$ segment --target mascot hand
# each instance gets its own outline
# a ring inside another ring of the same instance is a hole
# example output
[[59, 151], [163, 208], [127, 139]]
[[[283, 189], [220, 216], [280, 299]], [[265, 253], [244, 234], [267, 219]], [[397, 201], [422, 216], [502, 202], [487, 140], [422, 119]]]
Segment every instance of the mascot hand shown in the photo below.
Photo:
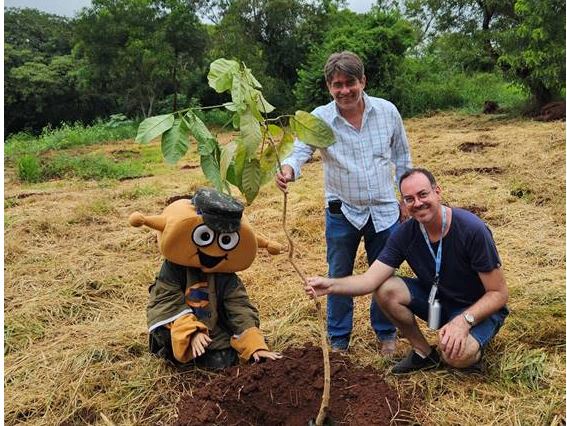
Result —
[[204, 354], [206, 347], [213, 341], [206, 333], [198, 332], [191, 338], [191, 347], [193, 359]]
[[283, 357], [282, 354], [265, 350], [259, 350], [255, 352], [254, 352], [252, 356], [252, 357], [255, 363], [260, 362], [267, 359], [274, 360], [280, 359]]

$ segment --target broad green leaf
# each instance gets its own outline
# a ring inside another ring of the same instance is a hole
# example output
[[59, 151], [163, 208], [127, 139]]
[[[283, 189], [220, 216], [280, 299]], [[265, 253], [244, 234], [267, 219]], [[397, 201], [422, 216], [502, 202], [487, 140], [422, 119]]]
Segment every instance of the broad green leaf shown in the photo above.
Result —
[[170, 164], [174, 164], [186, 154], [189, 144], [189, 130], [185, 121], [181, 118], [176, 118], [172, 127], [163, 134], [161, 141], [161, 150], [166, 162]]
[[239, 72], [239, 66], [238, 62], [232, 60], [228, 60], [221, 58], [210, 64], [210, 70], [208, 74], [208, 80], [209, 86], [213, 88], [218, 94], [231, 89], [233, 82], [233, 76]]
[[237, 146], [236, 151], [234, 156], [234, 160], [231, 166], [227, 172], [227, 180], [234, 185], [238, 187], [242, 192], [242, 174], [247, 158], [246, 146], [243, 144], [241, 139], [237, 138], [234, 142]]
[[240, 117], [240, 138], [246, 147], [248, 157], [255, 157], [257, 148], [262, 140], [262, 134], [260, 124], [253, 115], [248, 108]]
[[220, 156], [220, 174], [222, 180], [226, 180], [227, 173], [228, 169], [231, 164], [233, 158], [237, 148], [237, 144], [233, 141], [223, 146], [220, 146], [221, 155]]
[[[267, 129], [267, 133], [273, 138], [279, 139], [283, 134], [284, 132], [282, 128], [276, 125], [270, 124], [268, 124]], [[265, 128], [262, 128], [262, 132], [265, 137], [267, 137], [266, 131]]]
[[250, 69], [246, 67], [244, 67], [244, 74], [253, 87], [254, 87], [261, 90], [262, 86], [258, 80], [254, 77]]
[[255, 158], [246, 162], [244, 168], [242, 175], [242, 191], [248, 203], [251, 204], [258, 194], [260, 187], [261, 174], [259, 161]]
[[234, 129], [239, 129], [240, 125], [240, 116], [238, 113], [234, 113], [232, 117], [232, 124]]
[[222, 192], [225, 186], [224, 182], [221, 176], [218, 162], [213, 155], [201, 155], [200, 160], [202, 170], [205, 175], [210, 182], [214, 185], [217, 190]]
[[172, 127], [174, 122], [174, 114], [167, 114], [147, 118], [139, 125], [137, 134], [136, 138], [136, 142], [145, 144], [164, 133]]
[[285, 133], [281, 141], [276, 147], [278, 156], [276, 156], [276, 151], [271, 144], [268, 147], [263, 153], [260, 160], [261, 176], [261, 185], [263, 185], [270, 181], [274, 176], [277, 169], [277, 158], [279, 157], [280, 162], [284, 160], [293, 150], [294, 138], [290, 133]]
[[266, 100], [261, 92], [258, 92], [257, 105], [258, 110], [263, 113], [269, 113], [273, 111], [274, 111], [275, 107], [273, 106]]
[[230, 111], [234, 112], [237, 111], [237, 108], [233, 102], [227, 102], [223, 104], [224, 107]]
[[247, 109], [247, 104], [251, 104], [250, 97], [250, 91], [251, 87], [249, 85], [242, 77], [240, 73], [234, 75], [233, 80], [231, 91], [231, 95], [233, 104], [237, 111], [243, 111]]
[[198, 150], [201, 155], [210, 155], [218, 146], [216, 139], [210, 132], [203, 122], [191, 111], [188, 111], [184, 117], [185, 122], [190, 133], [196, 140], [198, 145]]
[[332, 130], [325, 122], [312, 114], [298, 110], [290, 120], [290, 126], [292, 130], [302, 142], [315, 147], [321, 148], [325, 148], [331, 145], [335, 142]]

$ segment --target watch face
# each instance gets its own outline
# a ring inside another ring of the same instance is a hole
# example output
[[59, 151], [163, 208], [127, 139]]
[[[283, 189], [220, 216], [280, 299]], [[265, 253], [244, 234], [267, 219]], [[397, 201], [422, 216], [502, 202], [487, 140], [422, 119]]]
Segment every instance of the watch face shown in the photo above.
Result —
[[465, 319], [471, 326], [474, 322], [474, 316], [469, 313], [465, 313], [464, 316]]

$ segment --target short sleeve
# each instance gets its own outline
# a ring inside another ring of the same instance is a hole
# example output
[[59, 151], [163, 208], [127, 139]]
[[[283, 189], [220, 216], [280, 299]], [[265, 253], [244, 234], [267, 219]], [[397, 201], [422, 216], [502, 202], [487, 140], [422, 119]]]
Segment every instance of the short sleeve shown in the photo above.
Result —
[[469, 247], [468, 249], [470, 257], [472, 269], [477, 272], [489, 272], [501, 266], [501, 261], [491, 232], [487, 225], [479, 219], [473, 231], [469, 237]]
[[382, 250], [377, 258], [381, 262], [389, 266], [397, 269], [406, 259], [405, 252], [401, 247], [408, 246], [403, 244], [404, 239], [407, 234], [407, 223], [404, 223], [395, 231], [391, 234]]

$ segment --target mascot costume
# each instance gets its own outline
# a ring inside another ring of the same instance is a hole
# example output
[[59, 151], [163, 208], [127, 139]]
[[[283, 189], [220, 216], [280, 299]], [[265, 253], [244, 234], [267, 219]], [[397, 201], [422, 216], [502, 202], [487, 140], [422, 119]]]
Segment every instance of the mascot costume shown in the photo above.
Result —
[[259, 361], [266, 358], [277, 359], [282, 356], [269, 351], [259, 325], [258, 311], [251, 302], [241, 281], [235, 272], [247, 269], [255, 258], [258, 248], [265, 248], [271, 255], [282, 252], [282, 246], [255, 234], [243, 214], [244, 206], [233, 198], [210, 188], [204, 188], [197, 191], [192, 199], [180, 199], [168, 205], [160, 216], [145, 216], [137, 212], [130, 215], [129, 224], [138, 227], [144, 225], [157, 231], [159, 250], [165, 259], [154, 283], [150, 286], [147, 313], [150, 351], [177, 365], [195, 364], [202, 368], [220, 369], [237, 364], [240, 359], [244, 361]]

